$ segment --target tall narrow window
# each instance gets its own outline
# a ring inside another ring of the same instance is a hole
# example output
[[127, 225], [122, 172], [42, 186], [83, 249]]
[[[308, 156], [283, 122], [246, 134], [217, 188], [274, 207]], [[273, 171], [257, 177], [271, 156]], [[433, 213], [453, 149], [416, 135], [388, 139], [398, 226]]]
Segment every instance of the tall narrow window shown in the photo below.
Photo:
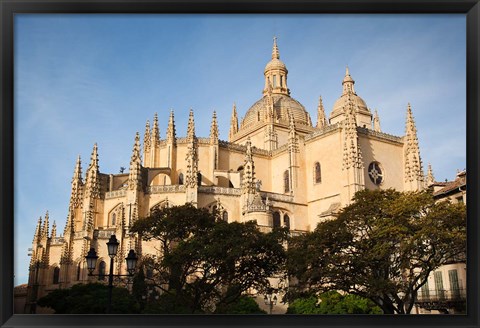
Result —
[[273, 215], [273, 228], [279, 228], [281, 225], [280, 217], [280, 213], [278, 212], [274, 212]]
[[202, 175], [199, 171], [199, 173], [197, 173], [197, 185], [200, 186], [201, 186], [202, 182]]
[[287, 169], [284, 173], [283, 177], [284, 179], [284, 192], [286, 193], [290, 192], [289, 175], [289, 173]]
[[106, 274], [105, 276], [106, 268], [106, 263], [103, 261], [101, 261], [99, 265], [99, 278], [97, 279], [101, 280], [105, 280]]
[[178, 177], [178, 183], [179, 185], [183, 185], [184, 183], [184, 177], [183, 173], [180, 173]]
[[222, 215], [222, 217], [223, 221], [228, 222], [228, 212], [226, 211], [224, 211]]
[[57, 267], [55, 267], [53, 273], [53, 284], [58, 284], [59, 282], [60, 269]]
[[273, 75], [273, 87], [276, 87], [277, 86], [277, 82], [276, 75]]
[[314, 179], [315, 183], [321, 183], [321, 167], [319, 162], [315, 162], [314, 167]]
[[288, 215], [286, 213], [284, 216], [284, 226], [288, 229], [290, 229], [290, 219]]
[[283, 87], [283, 77], [281, 74], [280, 79], [280, 87]]
[[113, 213], [111, 219], [111, 226], [115, 226], [116, 224], [116, 215], [117, 214]]
[[460, 290], [458, 278], [458, 273], [456, 269], [452, 270], [448, 270], [450, 286], [451, 294], [453, 298], [458, 298], [460, 295]]
[[443, 284], [442, 272], [440, 271], [435, 271], [434, 274], [435, 288], [437, 297], [441, 300], [444, 299], [445, 296]]
[[421, 288], [421, 297], [425, 299], [428, 299], [429, 297], [429, 289], [428, 280]]

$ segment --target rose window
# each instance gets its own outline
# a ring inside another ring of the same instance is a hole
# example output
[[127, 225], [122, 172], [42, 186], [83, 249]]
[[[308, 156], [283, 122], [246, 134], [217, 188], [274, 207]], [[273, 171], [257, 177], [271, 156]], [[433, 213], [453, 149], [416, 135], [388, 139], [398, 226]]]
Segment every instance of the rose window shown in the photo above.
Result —
[[368, 174], [370, 178], [371, 181], [376, 185], [380, 185], [383, 181], [383, 172], [378, 162], [371, 162], [368, 168]]

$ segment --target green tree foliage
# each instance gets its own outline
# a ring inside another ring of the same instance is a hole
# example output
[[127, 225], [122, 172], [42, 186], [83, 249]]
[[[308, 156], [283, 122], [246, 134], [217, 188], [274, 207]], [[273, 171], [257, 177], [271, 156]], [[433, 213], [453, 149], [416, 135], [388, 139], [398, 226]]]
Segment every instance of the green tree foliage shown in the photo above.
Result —
[[260, 308], [257, 302], [251, 297], [244, 295], [242, 295], [233, 302], [226, 305], [222, 305], [216, 308], [215, 313], [218, 314], [266, 314], [266, 312]]
[[[58, 289], [51, 292], [47, 295], [39, 299], [37, 303], [39, 306], [52, 308], [58, 314], [99, 314], [106, 313], [107, 303], [107, 294], [108, 286], [98, 283], [90, 284], [78, 284], [66, 289]], [[112, 304], [111, 313], [123, 314], [134, 313], [139, 313], [139, 308], [137, 303], [126, 288], [114, 287], [112, 293]]]
[[286, 314], [383, 314], [382, 310], [370, 300], [356, 295], [346, 294], [348, 295], [342, 295], [335, 291], [328, 291], [330, 292], [323, 293], [318, 297], [314, 295], [311, 295], [307, 297], [297, 298], [290, 303]]
[[144, 240], [158, 241], [158, 247], [162, 255], [158, 258], [144, 256], [143, 264], [153, 272], [152, 278], [146, 278], [147, 282], [162, 291], [162, 297], [171, 301], [167, 304], [181, 304], [182, 308], [188, 308], [191, 313], [211, 313], [218, 307], [224, 307], [234, 302], [251, 288], [263, 291], [270, 287], [269, 278], [281, 272], [286, 259], [285, 249], [282, 245], [287, 236], [286, 231], [281, 229], [268, 233], [261, 233], [254, 222], [240, 223], [236, 222], [230, 223], [218, 220], [215, 213], [210, 213], [205, 209], [198, 209], [189, 204], [185, 205], [152, 210], [149, 216], [136, 221], [131, 231], [140, 234]]
[[[321, 223], [317, 226], [316, 231], [290, 239], [288, 254], [288, 272], [298, 279], [300, 288], [319, 293], [331, 290], [337, 290], [371, 299], [386, 313], [411, 313], [418, 290], [426, 281], [430, 273], [440, 266], [460, 258], [466, 253], [466, 207], [462, 204], [452, 204], [448, 202], [435, 202], [429, 192], [410, 192], [402, 193], [391, 190], [360, 191], [356, 194], [352, 204], [343, 209], [337, 219]], [[289, 299], [294, 299], [294, 293], [290, 292]]]

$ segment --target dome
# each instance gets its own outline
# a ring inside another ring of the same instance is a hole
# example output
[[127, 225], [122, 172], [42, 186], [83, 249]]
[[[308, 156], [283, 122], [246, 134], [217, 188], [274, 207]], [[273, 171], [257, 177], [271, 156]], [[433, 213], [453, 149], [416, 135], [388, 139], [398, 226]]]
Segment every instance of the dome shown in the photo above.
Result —
[[[344, 93], [334, 104], [333, 109], [330, 115], [331, 119], [343, 113], [343, 109], [344, 107], [347, 103], [348, 99], [348, 95]], [[355, 94], [350, 94], [350, 96], [353, 102], [356, 109], [356, 112], [359, 112], [367, 114], [371, 114], [364, 100], [360, 97]]]
[[[309, 113], [305, 110], [304, 106], [294, 99], [289, 96], [282, 94], [271, 94], [275, 116], [278, 123], [283, 121], [287, 125], [289, 121], [289, 112], [294, 116], [295, 125], [300, 125], [311, 126], [311, 121]], [[241, 123], [241, 128], [245, 128], [258, 122], [263, 122], [265, 119], [267, 96], [264, 96], [253, 105], [250, 108], [246, 113]]]
[[275, 58], [268, 62], [267, 64], [264, 71], [266, 72], [270, 70], [280, 69], [281, 70], [287, 71], [286, 65], [279, 59]]

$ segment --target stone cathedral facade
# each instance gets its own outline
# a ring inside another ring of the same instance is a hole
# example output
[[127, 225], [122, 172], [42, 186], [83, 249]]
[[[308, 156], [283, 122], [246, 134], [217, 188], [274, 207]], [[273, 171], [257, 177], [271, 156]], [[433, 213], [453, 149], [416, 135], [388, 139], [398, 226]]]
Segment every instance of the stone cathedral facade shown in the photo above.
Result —
[[[335, 213], [350, 202], [355, 192], [363, 189], [392, 188], [402, 191], [423, 189], [426, 184], [421, 160], [416, 128], [410, 105], [406, 105], [405, 136], [390, 135], [381, 130], [378, 113], [370, 110], [365, 102], [355, 91], [355, 82], [347, 69], [343, 81], [339, 78], [338, 84], [339, 96], [328, 117], [320, 97], [315, 122], [301, 103], [293, 98], [289, 89], [287, 68], [281, 59], [275, 39], [271, 58], [264, 70], [265, 82], [261, 98], [248, 109], [240, 120], [236, 106], [232, 110], [228, 141], [219, 140], [217, 117], [213, 112], [209, 137], [196, 136], [194, 112], [190, 109], [187, 136], [176, 136], [174, 111], [169, 113], [168, 124], [165, 139], [160, 139], [157, 113], [151, 123], [147, 120], [143, 139], [138, 132], [133, 141], [133, 147], [128, 173], [112, 174], [98, 171], [101, 152], [95, 144], [84, 176], [81, 158], [77, 159], [71, 184], [71, 194], [67, 221], [62, 234], [58, 232], [55, 222], [51, 228], [48, 212], [38, 222], [32, 245], [27, 302], [57, 288], [64, 288], [93, 279], [88, 277], [84, 258], [90, 247], [95, 247], [99, 256], [97, 270], [110, 271], [104, 265], [109, 262], [105, 244], [112, 233], [116, 235], [120, 244], [114, 271], [125, 274], [125, 258], [129, 249], [134, 248], [139, 255], [157, 253], [154, 242], [145, 242], [129, 232], [129, 226], [139, 218], [147, 216], [153, 207], [180, 205], [190, 202], [198, 207], [219, 209], [223, 220], [245, 222], [253, 219], [263, 231], [279, 226], [287, 226], [294, 234], [313, 230], [319, 222], [332, 218]], [[34, 285], [38, 286], [36, 296], [32, 294]]]

